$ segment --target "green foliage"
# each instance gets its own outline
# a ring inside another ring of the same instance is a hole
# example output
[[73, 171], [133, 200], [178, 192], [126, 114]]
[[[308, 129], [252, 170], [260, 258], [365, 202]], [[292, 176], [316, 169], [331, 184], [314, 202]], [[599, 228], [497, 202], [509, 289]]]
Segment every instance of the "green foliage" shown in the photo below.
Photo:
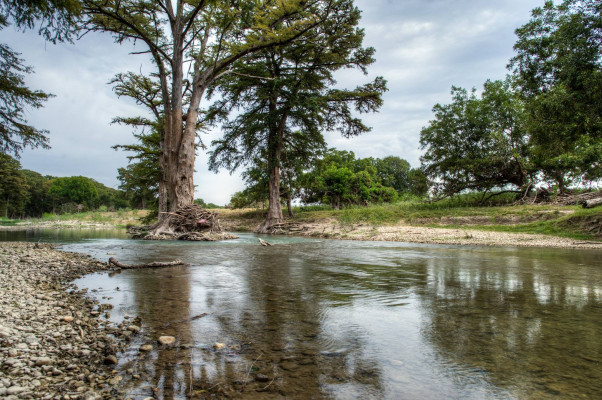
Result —
[[21, 170], [21, 166], [18, 161], [6, 154], [0, 153], [0, 214], [6, 218], [14, 218], [22, 215], [24, 211], [25, 205], [28, 198], [28, 189], [26, 177]]
[[[304, 203], [318, 203], [327, 204], [336, 209], [357, 205], [364, 205], [379, 203], [391, 203], [397, 201], [399, 193], [409, 193], [411, 189], [411, 183], [408, 178], [411, 170], [407, 161], [394, 157], [387, 157], [381, 160], [372, 158], [356, 159], [353, 152], [330, 149], [321, 159], [316, 160], [312, 168], [301, 176], [302, 199]], [[400, 186], [406, 192], [398, 192], [395, 187], [384, 186], [383, 178]]]
[[48, 194], [56, 196], [63, 203], [67, 204], [72, 203], [84, 205], [89, 209], [94, 208], [98, 205], [99, 199], [98, 191], [95, 185], [91, 179], [81, 176], [73, 176], [75, 177], [54, 178]]
[[531, 21], [516, 30], [518, 40], [515, 46], [517, 54], [511, 61], [521, 91], [524, 97], [533, 163], [548, 180], [555, 181], [562, 192], [568, 183], [602, 180], [602, 60], [602, 49], [600, 42], [602, 35], [602, 6], [599, 0], [567, 0], [558, 5], [548, 0], [544, 6], [533, 10]]
[[47, 131], [37, 129], [27, 124], [24, 113], [27, 108], [40, 108], [50, 95], [40, 91], [32, 91], [25, 84], [25, 74], [31, 73], [32, 69], [22, 64], [23, 60], [18, 57], [18, 53], [13, 52], [8, 46], [0, 44], [0, 151], [6, 153], [12, 153], [18, 156], [25, 147], [39, 147], [48, 148]]
[[0, 16], [5, 21], [12, 20], [18, 28], [27, 29], [31, 29], [38, 28], [40, 34], [53, 43], [60, 41], [69, 40], [76, 31], [76, 25], [79, 15], [81, 3], [77, 0], [0, 0]]
[[470, 95], [465, 89], [452, 87], [453, 102], [447, 105], [436, 104], [433, 110], [435, 117], [421, 132], [421, 146], [426, 152], [421, 158], [423, 171], [428, 179], [434, 183], [434, 191], [437, 196], [450, 196], [466, 190], [479, 191], [508, 188], [521, 189], [529, 180], [529, 171], [525, 133], [522, 116], [523, 112], [521, 100], [512, 89], [510, 80], [485, 83], [482, 95], [478, 98], [474, 89]]
[[[357, 28], [360, 13], [350, 0], [329, 1], [328, 17], [315, 27], [286, 47], [274, 47], [261, 51], [234, 64], [235, 70], [213, 90], [221, 93], [222, 99], [214, 104], [210, 113], [215, 120], [223, 123], [225, 134], [223, 139], [214, 142], [215, 148], [211, 154], [210, 167], [215, 171], [223, 167], [232, 172], [242, 166], [247, 167], [246, 179], [253, 188], [244, 195], [249, 201], [262, 201], [256, 194], [263, 188], [265, 197], [270, 191], [270, 201], [283, 197], [290, 201], [299, 195], [298, 177], [325, 148], [324, 130], [337, 130], [346, 138], [370, 131], [354, 113], [375, 112], [381, 105], [386, 83], [382, 77], [354, 89], [335, 89], [334, 71], [344, 68], [357, 68], [364, 72], [373, 61], [374, 48], [362, 48], [363, 31]], [[242, 200], [243, 194], [236, 194], [235, 204], [249, 203]], [[228, 119], [235, 112], [235, 118]]]
[[[39, 147], [48, 148], [47, 131], [37, 129], [27, 123], [25, 116], [26, 110], [40, 108], [51, 95], [41, 91], [29, 89], [25, 83], [26, 75], [32, 73], [32, 68], [23, 64], [23, 60], [19, 58], [19, 54], [4, 44], [0, 44], [0, 151], [18, 156], [23, 149], [27, 147], [35, 148]], [[76, 16], [79, 8], [79, 0], [0, 0], [0, 30], [12, 22], [19, 28], [26, 29], [39, 28], [39, 32], [48, 40], [54, 42], [69, 39], [74, 32]]]

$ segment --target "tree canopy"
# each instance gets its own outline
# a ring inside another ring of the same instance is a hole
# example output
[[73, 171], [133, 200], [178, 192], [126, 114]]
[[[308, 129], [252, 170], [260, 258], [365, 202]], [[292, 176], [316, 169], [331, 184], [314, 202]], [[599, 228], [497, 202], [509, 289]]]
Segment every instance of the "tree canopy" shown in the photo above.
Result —
[[346, 138], [370, 131], [353, 112], [362, 113], [377, 111], [382, 103], [381, 95], [386, 89], [386, 81], [380, 77], [371, 82], [353, 89], [335, 89], [334, 71], [344, 68], [356, 68], [365, 73], [368, 66], [374, 62], [373, 55], [375, 49], [362, 47], [364, 32], [357, 27], [361, 13], [350, 0], [339, 0], [330, 3], [329, 18], [288, 46], [276, 46], [261, 51], [235, 64], [236, 72], [225, 78], [218, 88], [222, 98], [212, 109], [226, 120], [229, 114], [236, 110], [236, 116], [224, 124], [225, 137], [213, 143], [216, 147], [211, 154], [210, 165], [215, 170], [225, 166], [231, 172], [243, 164], [255, 168], [260, 165], [265, 169], [269, 194], [269, 209], [265, 224], [259, 230], [268, 231], [272, 225], [282, 222], [283, 217], [280, 205], [281, 178], [288, 179], [295, 169], [295, 164], [306, 163], [313, 153], [324, 150], [323, 132], [337, 130]]
[[450, 196], [465, 190], [486, 191], [511, 187], [519, 190], [529, 181], [529, 173], [526, 143], [526, 133], [523, 122], [523, 107], [521, 99], [511, 88], [511, 81], [505, 81], [488, 81], [484, 86], [482, 95], [477, 97], [476, 90], [469, 91], [456, 87], [452, 88], [452, 103], [446, 105], [436, 104], [433, 109], [435, 117], [421, 132], [420, 143], [425, 152], [421, 159], [425, 175], [433, 182], [436, 196]]
[[[51, 95], [38, 90], [30, 90], [25, 83], [25, 76], [34, 72], [31, 67], [24, 65], [24, 60], [20, 58], [20, 54], [4, 44], [0, 44], [0, 152], [11, 153], [17, 156], [27, 147], [35, 148], [39, 147], [48, 148], [48, 131], [39, 129], [29, 125], [25, 117], [25, 110], [40, 108]], [[79, 6], [78, 0], [0, 0], [0, 31], [12, 22], [17, 28], [32, 29], [38, 25], [40, 35], [53, 42], [71, 39], [74, 32]]]
[[558, 5], [548, 0], [543, 7], [533, 9], [531, 21], [516, 30], [518, 38], [515, 48], [517, 54], [511, 61], [510, 66], [516, 75], [519, 88], [525, 100], [526, 120], [533, 163], [538, 167], [545, 177], [557, 183], [561, 191], [571, 182], [598, 180], [602, 177], [602, 3], [598, 0], [567, 0]]

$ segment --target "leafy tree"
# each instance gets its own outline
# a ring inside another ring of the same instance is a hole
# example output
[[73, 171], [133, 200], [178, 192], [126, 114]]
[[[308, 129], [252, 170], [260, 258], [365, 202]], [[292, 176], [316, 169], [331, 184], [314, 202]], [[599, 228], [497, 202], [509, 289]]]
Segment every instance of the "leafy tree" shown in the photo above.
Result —
[[0, 212], [6, 217], [15, 217], [23, 213], [28, 194], [28, 188], [25, 176], [21, 170], [21, 166], [18, 161], [6, 154], [0, 153]]
[[510, 66], [515, 72], [520, 89], [524, 97], [533, 163], [549, 179], [556, 182], [561, 193], [573, 179], [597, 180], [602, 178], [602, 49], [602, 3], [598, 0], [567, 0], [558, 5], [548, 0], [544, 6], [533, 10], [531, 20], [516, 31], [518, 38], [515, 48], [517, 54], [511, 61]]
[[411, 171], [410, 165], [407, 161], [395, 156], [389, 156], [382, 159], [377, 159], [375, 167], [377, 171], [377, 175], [383, 186], [392, 187], [400, 193], [410, 192], [411, 183], [409, 177], [410, 169]]
[[[215, 150], [211, 153], [210, 167], [214, 170], [224, 167], [232, 172], [240, 166], [265, 166], [268, 188], [269, 205], [266, 218], [259, 228], [258, 232], [269, 233], [274, 225], [283, 222], [280, 191], [283, 169], [289, 171], [283, 175], [289, 177], [296, 166], [308, 156], [324, 149], [323, 130], [338, 130], [346, 137], [355, 136], [370, 130], [352, 112], [352, 108], [361, 113], [377, 111], [382, 103], [381, 95], [386, 89], [386, 82], [381, 78], [352, 90], [334, 89], [333, 73], [342, 68], [357, 68], [365, 73], [368, 65], [372, 64], [374, 49], [362, 47], [363, 31], [357, 27], [361, 13], [350, 0], [338, 0], [330, 3], [330, 18], [288, 47], [273, 47], [257, 53], [239, 64], [235, 64], [236, 72], [227, 78], [219, 87], [223, 99], [216, 104], [215, 109], [222, 112], [225, 119], [229, 112], [244, 110], [224, 125], [225, 134], [223, 139], [214, 142]], [[285, 153], [288, 166], [284, 165]]]
[[81, 204], [87, 206], [87, 208], [93, 208], [97, 206], [99, 197], [97, 188], [93, 181], [89, 178], [81, 176], [75, 176], [71, 177], [60, 177], [53, 180], [49, 190], [49, 194], [57, 196], [62, 203], [68, 203]]
[[[170, 209], [174, 210], [192, 203], [194, 191], [193, 178], [197, 131], [202, 118], [200, 103], [207, 89], [225, 75], [233, 73], [232, 65], [243, 58], [270, 47], [288, 45], [330, 17], [330, 5], [336, 0], [318, 0], [309, 2], [301, 0], [256, 2], [250, 1], [159, 0], [151, 2], [144, 0], [80, 0], [87, 18], [85, 26], [88, 30], [111, 32], [119, 43], [129, 40], [140, 42], [146, 46], [156, 67], [156, 73], [161, 93], [164, 138], [160, 165], [165, 175]], [[169, 214], [161, 214], [155, 232], [172, 231]]]
[[433, 110], [436, 118], [422, 129], [420, 143], [425, 152], [421, 158], [423, 169], [428, 179], [434, 183], [435, 194], [441, 196], [450, 196], [465, 190], [471, 190], [487, 192], [495, 188], [522, 188], [529, 180], [529, 171], [525, 133], [523, 122], [523, 105], [518, 95], [512, 91], [510, 81], [487, 81], [479, 99], [474, 89], [469, 95], [468, 90], [452, 87], [452, 103], [445, 105], [436, 104]]
[[425, 196], [428, 192], [431, 185], [426, 175], [422, 169], [418, 168], [412, 168], [408, 173], [408, 178], [410, 190], [409, 191], [411, 194], [416, 196], [421, 197]]
[[[51, 95], [38, 90], [30, 90], [25, 83], [25, 76], [33, 71], [31, 67], [24, 65], [18, 53], [4, 44], [0, 44], [0, 151], [6, 153], [12, 153], [17, 156], [26, 147], [36, 148], [37, 147], [48, 148], [48, 131], [37, 129], [29, 125], [25, 117], [26, 108], [39, 109]], [[38, 26], [40, 33], [48, 40], [54, 42], [69, 39], [73, 33], [79, 5], [78, 0], [0, 0], [0, 30], [7, 26], [10, 20], [19, 28], [28, 29]]]
[[394, 202], [397, 198], [397, 191], [391, 187], [384, 186], [380, 183], [380, 179], [377, 175], [377, 169], [373, 166], [380, 161], [371, 158], [363, 159], [356, 159], [353, 152], [330, 149], [323, 158], [315, 162], [312, 168], [302, 176], [302, 199], [304, 203], [322, 203], [329, 204], [334, 208], [340, 209], [344, 206], [353, 205], [367, 205], [371, 203]]
[[29, 170], [22, 170], [22, 172], [25, 177], [28, 189], [28, 194], [24, 212], [25, 215], [29, 217], [42, 217], [44, 213], [53, 211], [53, 197], [48, 192], [51, 186], [53, 177], [41, 175], [37, 172]]

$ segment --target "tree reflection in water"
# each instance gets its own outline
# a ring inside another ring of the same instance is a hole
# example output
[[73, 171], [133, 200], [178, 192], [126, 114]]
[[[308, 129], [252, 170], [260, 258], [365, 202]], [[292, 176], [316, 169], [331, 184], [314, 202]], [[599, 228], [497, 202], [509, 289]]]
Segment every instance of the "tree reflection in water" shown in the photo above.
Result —
[[[494, 398], [599, 397], [600, 391], [602, 261], [597, 252], [432, 246], [331, 241], [284, 243], [268, 248], [258, 246], [255, 239], [242, 244], [140, 245], [145, 257], [139, 260], [183, 258], [192, 266], [126, 272], [97, 284], [107, 287], [122, 286], [122, 295], [130, 293], [114, 311], [141, 316], [147, 339], [134, 339], [120, 369], [142, 375], [129, 394], [144, 399], [155, 385], [161, 398], [202, 398], [214, 395], [238, 398], [335, 398], [398, 399]], [[165, 334], [177, 337], [177, 347], [160, 348], [150, 354], [138, 353], [139, 345]], [[225, 349], [215, 350], [213, 343], [225, 343]]]
[[[460, 252], [456, 258], [457, 267], [450, 269], [449, 260], [431, 259], [428, 266], [429, 282], [420, 292], [425, 314], [430, 316], [423, 326], [424, 335], [437, 349], [449, 373], [458, 374], [458, 370], [473, 370], [494, 385], [507, 388], [514, 398], [545, 398], [558, 396], [562, 398], [596, 398], [602, 394], [600, 386], [591, 383], [602, 381], [600, 363], [602, 352], [600, 336], [602, 325], [602, 309], [601, 270], [591, 265], [592, 255], [573, 252], [555, 252], [554, 257], [545, 257], [540, 250], [521, 250], [521, 256], [509, 257], [507, 251], [490, 251]], [[538, 257], [525, 257], [525, 253], [537, 253]]]

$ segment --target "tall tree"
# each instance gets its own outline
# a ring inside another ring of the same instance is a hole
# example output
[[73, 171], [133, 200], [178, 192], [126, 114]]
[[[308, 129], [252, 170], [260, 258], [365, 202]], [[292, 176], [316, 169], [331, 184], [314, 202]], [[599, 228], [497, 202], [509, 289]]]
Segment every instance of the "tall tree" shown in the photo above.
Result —
[[288, 148], [288, 162], [292, 161], [295, 152], [322, 150], [324, 146], [323, 130], [338, 130], [346, 137], [355, 136], [370, 130], [352, 112], [353, 106], [359, 113], [376, 111], [382, 103], [381, 95], [386, 89], [386, 82], [380, 77], [369, 83], [351, 90], [337, 89], [332, 88], [336, 82], [332, 73], [342, 68], [357, 68], [365, 73], [367, 67], [374, 62], [373, 56], [374, 48], [362, 48], [364, 32], [357, 27], [361, 15], [351, 0], [339, 0], [331, 2], [329, 19], [288, 47], [273, 47], [260, 52], [236, 66], [239, 73], [230, 76], [220, 88], [223, 99], [217, 103], [216, 108], [227, 113], [241, 109], [245, 111], [224, 125], [225, 134], [223, 139], [215, 142], [216, 148], [211, 154], [210, 167], [215, 170], [225, 166], [230, 172], [242, 165], [252, 165], [257, 159], [267, 167], [269, 205], [266, 218], [257, 231], [263, 233], [269, 233], [273, 226], [283, 221], [280, 192], [284, 149]]
[[483, 92], [479, 99], [474, 89], [469, 95], [467, 90], [456, 87], [452, 88], [452, 103], [445, 105], [438, 104], [432, 109], [436, 116], [420, 133], [420, 143], [425, 152], [421, 159], [423, 169], [426, 175], [435, 185], [435, 191], [438, 196], [447, 197], [466, 190], [489, 191], [495, 188], [500, 189], [510, 187], [516, 190], [522, 188], [529, 180], [529, 170], [523, 119], [523, 107], [520, 97], [512, 90], [510, 80], [504, 81], [489, 81], [485, 83]]
[[[38, 90], [30, 90], [25, 83], [25, 76], [33, 71], [31, 67], [25, 65], [19, 54], [6, 45], [0, 43], [0, 151], [18, 156], [25, 147], [39, 147], [48, 148], [48, 131], [38, 129], [28, 124], [24, 114], [27, 108], [40, 108], [51, 95]], [[21, 29], [31, 29], [38, 25], [40, 33], [48, 40], [54, 42], [69, 39], [73, 33], [80, 3], [76, 0], [0, 0], [0, 31], [11, 22]]]
[[[194, 192], [193, 178], [195, 154], [195, 142], [201, 112], [200, 103], [208, 87], [225, 75], [232, 73], [232, 64], [244, 57], [267, 48], [292, 42], [328, 18], [330, 13], [330, 4], [336, 0], [273, 0], [263, 1], [241, 0], [156, 0], [81, 0], [88, 19], [85, 26], [88, 30], [112, 32], [119, 43], [130, 39], [144, 44], [157, 69], [156, 74], [160, 84], [164, 123], [164, 136], [161, 167], [165, 175], [170, 209], [175, 210], [185, 205], [192, 204]], [[159, 222], [154, 232], [173, 232], [168, 214], [160, 214]]]
[[153, 118], [137, 117], [117, 117], [112, 122], [132, 127], [135, 131], [134, 136], [139, 142], [131, 145], [117, 145], [112, 148], [135, 153], [128, 157], [131, 164], [126, 168], [118, 169], [118, 178], [121, 183], [120, 188], [141, 201], [145, 207], [147, 201], [157, 197], [157, 216], [164, 214], [168, 211], [168, 202], [166, 173], [162, 167], [165, 135], [164, 130], [165, 126], [162, 93], [159, 82], [149, 77], [129, 72], [117, 74], [109, 83], [114, 85], [114, 91], [120, 97], [128, 97], [134, 100], [139, 105], [143, 105]]
[[0, 153], [0, 212], [3, 217], [14, 217], [22, 214], [28, 197], [28, 189], [26, 177], [21, 170], [21, 165], [18, 161], [6, 154]]
[[516, 30], [518, 39], [514, 47], [517, 54], [511, 61], [510, 66], [516, 74], [518, 83], [525, 100], [527, 123], [534, 162], [547, 178], [557, 183], [560, 191], [564, 191], [573, 178], [595, 180], [602, 179], [602, 2], [598, 0], [567, 0], [558, 5], [548, 0], [544, 6], [533, 10], [531, 21]]

